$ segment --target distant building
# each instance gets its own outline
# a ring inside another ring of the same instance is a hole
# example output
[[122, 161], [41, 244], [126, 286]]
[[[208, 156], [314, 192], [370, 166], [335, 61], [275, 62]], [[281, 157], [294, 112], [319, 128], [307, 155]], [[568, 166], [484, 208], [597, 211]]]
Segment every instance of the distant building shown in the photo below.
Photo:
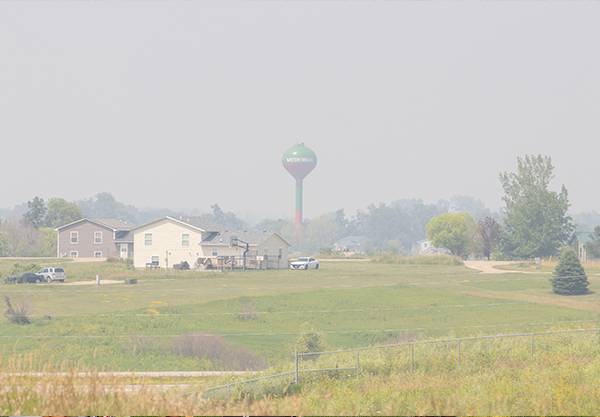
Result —
[[341, 254], [345, 256], [364, 255], [366, 252], [366, 245], [368, 241], [368, 238], [364, 236], [347, 236], [335, 242], [332, 247], [332, 250], [337, 253]]
[[137, 227], [131, 230], [133, 241], [134, 253], [133, 260], [135, 268], [172, 268], [176, 264], [186, 263], [192, 268], [199, 268], [224, 266], [226, 262], [235, 262], [237, 267], [245, 258], [247, 266], [261, 269], [288, 268], [288, 261], [289, 243], [276, 233], [265, 231], [261, 232], [245, 231], [211, 231], [171, 217], [165, 217]]
[[450, 251], [445, 248], [436, 248], [430, 240], [422, 240], [416, 243], [416, 247], [413, 248], [413, 254], [418, 255], [434, 255], [445, 254], [449, 255]]
[[57, 240], [57, 257], [84, 258], [129, 258], [133, 256], [133, 243], [130, 239], [129, 233], [131, 226], [117, 219], [92, 219], [84, 218], [60, 227], [56, 229], [58, 233]]

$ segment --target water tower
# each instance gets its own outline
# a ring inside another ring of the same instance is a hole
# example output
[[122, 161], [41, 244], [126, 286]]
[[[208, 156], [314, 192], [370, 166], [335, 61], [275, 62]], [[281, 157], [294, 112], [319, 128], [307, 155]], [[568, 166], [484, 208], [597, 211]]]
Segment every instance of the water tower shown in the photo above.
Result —
[[282, 159], [283, 165], [288, 172], [296, 179], [296, 201], [295, 224], [298, 225], [302, 224], [303, 220], [303, 180], [315, 167], [317, 163], [317, 159], [316, 154], [302, 143], [299, 143], [285, 152]]

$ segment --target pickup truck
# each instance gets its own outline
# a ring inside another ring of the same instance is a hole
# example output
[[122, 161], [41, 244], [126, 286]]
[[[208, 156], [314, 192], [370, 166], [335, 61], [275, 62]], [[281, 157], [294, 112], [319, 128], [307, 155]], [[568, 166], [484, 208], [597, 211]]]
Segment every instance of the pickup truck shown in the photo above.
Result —
[[36, 273], [41, 279], [41, 281], [45, 281], [49, 283], [54, 282], [65, 282], [66, 276], [64, 269], [60, 267], [46, 267]]

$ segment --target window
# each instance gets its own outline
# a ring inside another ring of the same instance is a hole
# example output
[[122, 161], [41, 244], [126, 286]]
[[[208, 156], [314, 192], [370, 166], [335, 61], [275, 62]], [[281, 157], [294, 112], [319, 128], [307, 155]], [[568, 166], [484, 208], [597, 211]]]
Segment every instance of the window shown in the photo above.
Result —
[[151, 259], [151, 263], [157, 265], [159, 264], [159, 260], [160, 260], [159, 256], [152, 256]]
[[190, 235], [188, 234], [182, 234], [181, 237], [181, 243], [183, 247], [189, 247], [190, 239]]
[[97, 258], [101, 258], [103, 255], [102, 251], [95, 251], [94, 253], [94, 257]]
[[55, 267], [54, 272], [59, 273], [63, 273], [64, 271], [64, 269], [62, 268], [56, 268]]
[[78, 256], [78, 251], [71, 251], [70, 253], [70, 257], [73, 258], [77, 258]]
[[151, 246], [152, 244], [152, 233], [145, 233], [144, 238], [144, 245], [147, 246]]
[[71, 244], [78, 244], [79, 242], [79, 232], [77, 231], [71, 231], [70, 234], [70, 240]]
[[103, 242], [103, 232], [101, 231], [95, 231], [94, 234], [94, 244], [102, 244]]
[[218, 256], [218, 252], [217, 250], [213, 250], [212, 252], [212, 256]]

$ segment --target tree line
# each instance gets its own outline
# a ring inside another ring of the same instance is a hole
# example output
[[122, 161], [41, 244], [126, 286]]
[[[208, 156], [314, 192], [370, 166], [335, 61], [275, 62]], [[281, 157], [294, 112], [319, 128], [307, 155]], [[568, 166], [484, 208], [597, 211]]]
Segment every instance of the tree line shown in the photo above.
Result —
[[576, 243], [575, 224], [568, 213], [570, 205], [567, 190], [563, 185], [558, 192], [549, 188], [554, 177], [554, 167], [550, 157], [540, 155], [532, 156], [528, 155], [517, 159], [517, 171], [501, 173], [500, 180], [504, 193], [504, 206], [500, 222], [491, 217], [481, 218], [477, 224], [469, 213], [447, 213], [434, 218], [427, 224], [427, 234], [434, 245], [446, 248], [454, 255], [464, 257], [471, 254], [480, 255], [488, 258], [492, 256], [518, 259], [553, 256], [558, 254], [563, 247]]
[[[54, 256], [56, 243], [55, 228], [83, 217], [96, 218], [116, 218], [134, 225], [141, 224], [166, 215], [194, 219], [195, 224], [230, 230], [249, 229], [277, 231], [298, 250], [315, 252], [329, 250], [337, 240], [351, 236], [361, 237], [362, 250], [368, 253], [382, 253], [409, 254], [420, 240], [429, 239], [435, 246], [449, 250], [452, 254], [463, 257], [468, 256], [514, 258], [548, 257], [558, 254], [562, 246], [574, 244], [577, 240], [574, 221], [568, 214], [570, 205], [566, 188], [562, 186], [558, 191], [550, 189], [554, 175], [554, 167], [550, 158], [542, 155], [527, 155], [517, 159], [516, 171], [500, 173], [499, 180], [502, 186], [504, 207], [500, 213], [493, 213], [478, 199], [468, 196], [459, 196], [433, 203], [426, 203], [418, 199], [403, 199], [388, 203], [373, 204], [349, 217], [342, 209], [306, 220], [301, 236], [290, 219], [266, 219], [254, 224], [249, 224], [232, 212], [223, 210], [218, 204], [211, 205], [211, 211], [186, 213], [165, 209], [141, 209], [118, 201], [109, 193], [100, 193], [89, 199], [71, 202], [61, 198], [51, 198], [46, 201], [37, 196], [23, 205], [21, 216], [8, 216], [0, 222], [0, 256]], [[589, 256], [600, 256], [600, 225], [590, 235], [587, 245]]]

